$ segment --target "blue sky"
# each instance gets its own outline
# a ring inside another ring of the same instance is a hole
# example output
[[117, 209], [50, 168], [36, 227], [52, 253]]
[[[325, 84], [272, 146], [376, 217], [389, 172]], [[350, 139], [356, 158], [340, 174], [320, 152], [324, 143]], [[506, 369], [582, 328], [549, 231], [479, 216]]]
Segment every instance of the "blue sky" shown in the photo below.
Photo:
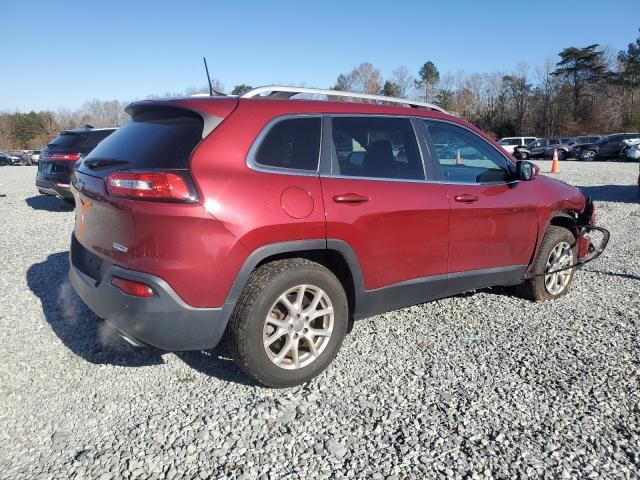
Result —
[[324, 87], [332, 85], [337, 75], [366, 60], [374, 64], [388, 77], [397, 66], [406, 65], [415, 74], [425, 60], [432, 60], [441, 72], [510, 71], [521, 61], [536, 67], [565, 47], [599, 43], [618, 52], [638, 36], [640, 4], [637, 0], [599, 1], [460, 1], [440, 2], [416, 1], [282, 1], [278, 0], [222, 2], [208, 1], [61, 1], [0, 0], [0, 72], [0, 111], [13, 110], [76, 108], [91, 98], [129, 100], [205, 85], [201, 56], [206, 55], [213, 75], [230, 91], [238, 83], [257, 85], [284, 83]]

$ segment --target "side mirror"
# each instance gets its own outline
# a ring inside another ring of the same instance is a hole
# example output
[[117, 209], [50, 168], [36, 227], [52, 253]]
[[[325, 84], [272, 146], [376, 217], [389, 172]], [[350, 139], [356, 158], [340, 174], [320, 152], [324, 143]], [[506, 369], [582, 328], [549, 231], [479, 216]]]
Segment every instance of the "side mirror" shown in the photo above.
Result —
[[524, 181], [528, 181], [532, 180], [539, 170], [537, 166], [530, 162], [521, 160], [516, 163], [516, 177], [520, 180]]

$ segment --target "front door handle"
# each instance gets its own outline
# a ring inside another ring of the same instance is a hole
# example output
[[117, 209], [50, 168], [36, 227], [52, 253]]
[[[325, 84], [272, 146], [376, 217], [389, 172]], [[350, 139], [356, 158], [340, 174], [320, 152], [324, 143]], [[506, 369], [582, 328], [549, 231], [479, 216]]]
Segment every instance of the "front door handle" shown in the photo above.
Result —
[[469, 194], [461, 194], [455, 196], [454, 199], [456, 202], [467, 203], [473, 203], [479, 200], [479, 197], [475, 195]]
[[341, 194], [333, 196], [334, 203], [341, 203], [353, 205], [361, 204], [370, 200], [370, 198], [366, 196], [355, 193], [344, 193], [346, 194]]

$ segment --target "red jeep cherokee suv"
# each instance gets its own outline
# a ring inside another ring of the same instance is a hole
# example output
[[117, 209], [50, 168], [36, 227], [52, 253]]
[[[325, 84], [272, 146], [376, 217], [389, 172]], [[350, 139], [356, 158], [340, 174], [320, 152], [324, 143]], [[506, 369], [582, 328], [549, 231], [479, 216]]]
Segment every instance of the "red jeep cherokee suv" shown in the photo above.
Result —
[[[111, 323], [127, 341], [168, 350], [197, 350], [215, 347], [225, 332], [238, 365], [261, 384], [280, 387], [303, 383], [320, 373], [334, 359], [352, 320], [487, 286], [516, 285], [520, 295], [537, 301], [566, 294], [577, 262], [593, 248], [580, 226], [593, 224], [593, 205], [574, 187], [538, 174], [532, 163], [515, 161], [477, 128], [428, 104], [404, 101], [416, 108], [368, 103], [289, 99], [293, 94], [324, 92], [286, 87], [263, 87], [242, 96], [139, 101], [126, 108], [132, 119], [96, 147], [76, 168], [72, 187], [76, 202], [76, 221], [70, 252], [70, 280], [82, 299], [96, 314]], [[368, 96], [370, 100], [400, 101]], [[331, 95], [358, 96], [332, 91]]]

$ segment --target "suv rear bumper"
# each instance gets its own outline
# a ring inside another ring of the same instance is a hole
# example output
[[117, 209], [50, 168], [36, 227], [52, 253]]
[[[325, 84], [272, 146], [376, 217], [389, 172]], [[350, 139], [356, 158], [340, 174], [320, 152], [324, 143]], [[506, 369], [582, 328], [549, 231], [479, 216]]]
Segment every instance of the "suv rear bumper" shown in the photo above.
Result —
[[[69, 278], [75, 290], [92, 311], [112, 325], [122, 333], [142, 343], [166, 350], [177, 351], [210, 349], [218, 345], [235, 304], [226, 304], [221, 308], [194, 308], [186, 304], [166, 282], [158, 277], [112, 265], [107, 267], [99, 281], [81, 271], [74, 262], [80, 255], [74, 255], [74, 250], [83, 247], [73, 238], [70, 256], [70, 265]], [[154, 290], [154, 296], [149, 298], [136, 297], [126, 294], [112, 284], [112, 279], [115, 276], [147, 284]]]
[[73, 195], [70, 190], [70, 186], [68, 183], [64, 183], [53, 180], [37, 175], [36, 178], [36, 186], [40, 192], [45, 194], [54, 195], [60, 198], [73, 199]]

